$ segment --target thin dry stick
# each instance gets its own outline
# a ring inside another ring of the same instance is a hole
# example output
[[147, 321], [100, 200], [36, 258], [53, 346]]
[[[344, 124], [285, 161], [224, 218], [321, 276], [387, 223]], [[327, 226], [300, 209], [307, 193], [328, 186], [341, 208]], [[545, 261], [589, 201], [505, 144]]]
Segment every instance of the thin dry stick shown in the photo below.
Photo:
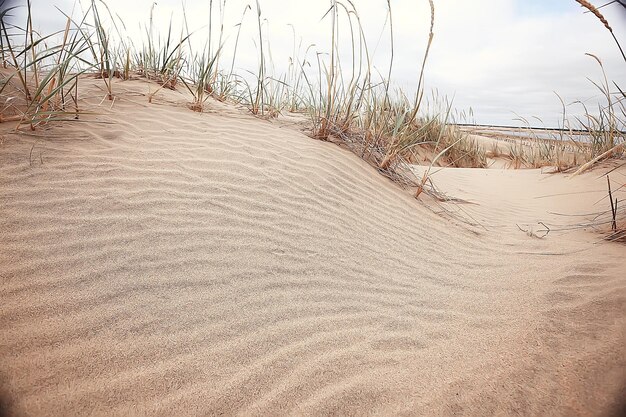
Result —
[[596, 163], [602, 159], [607, 157], [613, 153], [613, 152], [617, 152], [619, 148], [624, 148], [624, 144], [622, 143], [617, 145], [588, 162], [580, 167], [570, 178], [572, 178], [586, 171]]
[[423, 59], [419, 77], [414, 106], [413, 110], [410, 115], [407, 124], [411, 124], [415, 119], [419, 110], [421, 103], [423, 95], [423, 87], [424, 73], [426, 64], [431, 46], [433, 41], [434, 35], [435, 11], [434, 0], [429, 0], [430, 10], [431, 15], [429, 35], [426, 50]]
[[617, 232], [617, 223], [616, 219], [618, 207], [618, 200], [616, 196], [614, 206], [614, 217], [615, 229]]
[[612, 196], [610, 180], [609, 176], [607, 174], [608, 193], [611, 206], [612, 220], [612, 230], [615, 231], [617, 230], [616, 217], [616, 212], [615, 207]]
[[[37, 66], [37, 62], [38, 62], [35, 45], [33, 34], [34, 29], [33, 29], [31, 9], [31, 1], [29, 0], [27, 3], [28, 16], [27, 19], [27, 36], [30, 35], [30, 41], [32, 57], [33, 71], [35, 86], [36, 91], [39, 87], [39, 78]], [[25, 65], [24, 70], [26, 76], [26, 67]]]
[[74, 103], [75, 111], [75, 117], [73, 117], [77, 120], [79, 119], [79, 115], [78, 98], [78, 79], [76, 79], [76, 82], [74, 86], [74, 94], [72, 97]]

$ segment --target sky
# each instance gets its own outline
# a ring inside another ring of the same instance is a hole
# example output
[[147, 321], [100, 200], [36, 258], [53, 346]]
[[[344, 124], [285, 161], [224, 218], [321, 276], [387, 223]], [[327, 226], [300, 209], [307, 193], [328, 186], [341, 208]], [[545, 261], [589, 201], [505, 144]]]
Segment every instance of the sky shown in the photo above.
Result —
[[[558, 95], [565, 101], [569, 118], [582, 114], [582, 103], [593, 109], [602, 103], [602, 95], [592, 81], [599, 83], [604, 81], [600, 65], [585, 53], [594, 54], [602, 61], [608, 80], [626, 88], [626, 65], [612, 37], [597, 18], [583, 9], [573, 0], [435, 0], [435, 34], [425, 73], [426, 94], [448, 98], [457, 110], [467, 112], [471, 108], [474, 117], [467, 122], [503, 125], [520, 125], [522, 118], [537, 126], [558, 127], [562, 119], [562, 110]], [[284, 71], [296, 45], [301, 45], [301, 55], [310, 44], [308, 59], [315, 60], [315, 52], [329, 52], [330, 19], [323, 17], [331, 3], [325, 0], [259, 0], [264, 34], [277, 72]], [[394, 30], [394, 62], [392, 72], [392, 84], [410, 96], [414, 93], [425, 48], [430, 21], [430, 10], [428, 0], [390, 0]], [[187, 21], [195, 42], [200, 46], [208, 34], [209, 0], [106, 0], [107, 6], [124, 22], [128, 37], [137, 42], [145, 31], [153, 4], [155, 26], [165, 33], [170, 20], [178, 29], [183, 19], [182, 5], [185, 5]], [[239, 22], [246, 5], [251, 4], [243, 20], [235, 67], [240, 72], [255, 71], [258, 66], [258, 34], [256, 0], [226, 0], [224, 12], [225, 54], [222, 65], [229, 68]], [[388, 74], [391, 54], [387, 0], [353, 0], [373, 55], [373, 66], [382, 74]], [[78, 0], [32, 0], [36, 27], [46, 32], [64, 27], [64, 17], [56, 8], [68, 13], [77, 13], [81, 7]], [[600, 9], [611, 25], [617, 38], [626, 48], [626, 8], [616, 3]], [[348, 52], [350, 39], [344, 19], [340, 21], [340, 50]], [[598, 7], [609, 0], [591, 0]], [[341, 60], [346, 67], [350, 61], [348, 54]], [[219, 0], [214, 0], [215, 13], [219, 13]], [[90, 2], [83, 0], [82, 9]]]

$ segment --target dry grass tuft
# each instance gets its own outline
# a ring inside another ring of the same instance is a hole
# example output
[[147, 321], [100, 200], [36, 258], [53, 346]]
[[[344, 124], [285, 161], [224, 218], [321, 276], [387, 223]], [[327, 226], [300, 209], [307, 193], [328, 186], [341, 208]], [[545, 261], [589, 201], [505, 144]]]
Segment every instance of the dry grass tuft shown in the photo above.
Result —
[[626, 244], [626, 229], [623, 229], [612, 232], [605, 237], [605, 240], [618, 243]]
[[[120, 30], [123, 24], [102, 0], [91, 0], [82, 18], [74, 21], [68, 17], [65, 29], [46, 36], [33, 31], [30, 0], [28, 4], [28, 20], [21, 25], [8, 25], [4, 12], [0, 16], [0, 48], [5, 69], [0, 78], [0, 122], [15, 121], [32, 129], [52, 121], [79, 118], [78, 85], [81, 74], [90, 74], [104, 82], [105, 99], [114, 100], [113, 79], [129, 80], [131, 73], [159, 83], [147, 96], [148, 103], [162, 89], [186, 88], [190, 95], [189, 109], [202, 113], [210, 98], [242, 104], [253, 114], [265, 118], [277, 117], [285, 109], [309, 113], [311, 123], [311, 137], [334, 141], [350, 149], [382, 173], [402, 186], [417, 187], [417, 196], [433, 183], [429, 177], [432, 166], [485, 168], [488, 158], [506, 157], [496, 145], [487, 151], [457, 127], [451, 102], [435, 101], [432, 109], [424, 98], [424, 74], [435, 32], [435, 3], [430, 0], [430, 25], [425, 49], [416, 78], [417, 89], [414, 97], [408, 98], [400, 91], [391, 91], [394, 45], [392, 2], [388, 0], [385, 30], [389, 28], [391, 56], [385, 76], [374, 67], [358, 11], [351, 1], [332, 0], [330, 8], [323, 19], [330, 22], [329, 37], [331, 48], [328, 54], [317, 52], [315, 60], [306, 58], [312, 45], [296, 53], [294, 30], [294, 54], [290, 58], [289, 73], [282, 76], [273, 75], [272, 56], [265, 29], [267, 24], [257, 0], [254, 21], [259, 66], [248, 79], [233, 72], [240, 32], [247, 11], [255, 10], [248, 4], [242, 12], [229, 71], [221, 71], [225, 1], [209, 2], [209, 38], [203, 49], [194, 49], [183, 6], [181, 33], [174, 33], [172, 21], [162, 37], [153, 25], [154, 4], [150, 10], [150, 22], [136, 47]], [[572, 160], [584, 162], [606, 154], [611, 157], [624, 156], [624, 149], [614, 147], [623, 142], [621, 114], [625, 114], [626, 95], [616, 98], [605, 75], [603, 83], [595, 84], [606, 98], [607, 104], [601, 108], [599, 117], [588, 114], [579, 121], [592, 139], [590, 146], [580, 146]], [[571, 153], [556, 142], [536, 142], [531, 147], [513, 146], [508, 157], [513, 168], [553, 166], [562, 171], [572, 165]], [[613, 32], [605, 17], [589, 1], [575, 0], [600, 19], [609, 31]], [[351, 39], [351, 49], [340, 51], [338, 39]], [[426, 165], [425, 174], [416, 174], [412, 167], [416, 164]], [[343, 66], [340, 59], [351, 54], [351, 67]], [[62, 35], [63, 40], [54, 45], [55, 35]]]

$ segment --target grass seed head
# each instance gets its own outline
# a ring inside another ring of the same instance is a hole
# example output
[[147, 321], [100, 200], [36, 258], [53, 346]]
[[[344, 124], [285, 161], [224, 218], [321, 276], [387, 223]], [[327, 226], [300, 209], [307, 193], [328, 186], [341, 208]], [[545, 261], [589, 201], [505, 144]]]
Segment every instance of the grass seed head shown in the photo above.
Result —
[[585, 0], [574, 0], [578, 3], [583, 7], [587, 9], [598, 18], [611, 33], [613, 32], [613, 31], [607, 20], [597, 8], [589, 2]]

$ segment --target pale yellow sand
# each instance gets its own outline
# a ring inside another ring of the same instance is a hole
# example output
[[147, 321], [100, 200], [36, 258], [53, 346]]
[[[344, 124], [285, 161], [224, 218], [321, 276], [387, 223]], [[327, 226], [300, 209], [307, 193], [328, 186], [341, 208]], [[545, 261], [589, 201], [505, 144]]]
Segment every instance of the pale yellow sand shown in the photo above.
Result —
[[[152, 106], [142, 96], [122, 95], [110, 110], [102, 109], [96, 120], [62, 124], [34, 136], [6, 134], [0, 152], [0, 379], [3, 407], [10, 416], [213, 415], [611, 415], [619, 412], [626, 388], [626, 248], [616, 244], [599, 244], [591, 232], [552, 233], [544, 240], [528, 237], [514, 225], [540, 221], [534, 197], [570, 180], [560, 175], [543, 181], [536, 172], [479, 171], [466, 179], [460, 170], [440, 173], [442, 187], [478, 204], [462, 206], [487, 228], [464, 226], [434, 213], [347, 151], [311, 139], [286, 125], [257, 120], [225, 105], [212, 104], [208, 113], [198, 114], [185, 109], [178, 94], [164, 91]], [[563, 199], [585, 210], [599, 195], [584, 192]], [[603, 190], [604, 184], [583, 176], [566, 185]], [[120, 90], [147, 91], [146, 83], [132, 82], [119, 85]], [[513, 187], [507, 197], [497, 198], [498, 184]], [[536, 180], [546, 189], [525, 189]]]

